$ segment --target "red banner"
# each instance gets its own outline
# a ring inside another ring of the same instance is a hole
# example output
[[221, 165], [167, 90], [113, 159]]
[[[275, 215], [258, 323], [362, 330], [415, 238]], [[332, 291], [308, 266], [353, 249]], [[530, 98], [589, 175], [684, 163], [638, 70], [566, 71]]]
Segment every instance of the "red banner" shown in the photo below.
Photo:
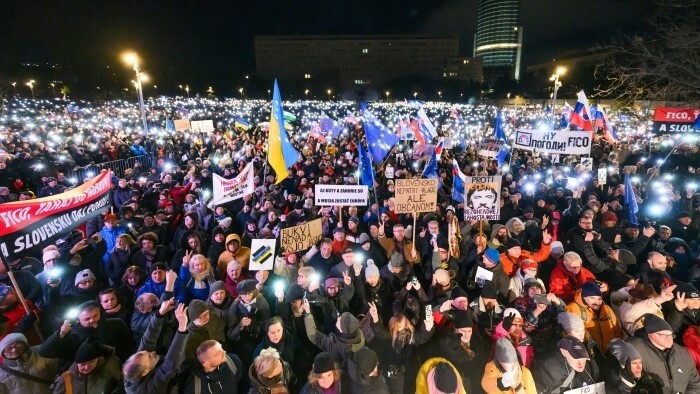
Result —
[[660, 107], [655, 109], [654, 115], [653, 132], [657, 134], [669, 134], [691, 132], [700, 132], [700, 130], [694, 130], [694, 123], [700, 114], [700, 109], [684, 108], [676, 108]]
[[81, 186], [63, 193], [44, 198], [0, 204], [0, 251], [9, 262], [27, 254], [33, 254], [57, 239], [68, 234], [72, 229], [98, 215], [111, 204], [110, 197], [111, 180], [109, 172], [105, 170]]

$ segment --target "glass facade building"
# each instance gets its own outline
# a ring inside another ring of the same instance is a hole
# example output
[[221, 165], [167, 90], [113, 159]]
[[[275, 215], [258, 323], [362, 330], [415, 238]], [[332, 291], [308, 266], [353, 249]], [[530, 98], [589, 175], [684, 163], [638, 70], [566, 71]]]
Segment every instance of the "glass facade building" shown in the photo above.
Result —
[[474, 41], [474, 56], [483, 58], [484, 73], [486, 74], [489, 69], [501, 71], [508, 74], [512, 78], [518, 80], [520, 76], [520, 62], [522, 46], [522, 27], [520, 23], [520, 0], [478, 0], [478, 7], [477, 28]]

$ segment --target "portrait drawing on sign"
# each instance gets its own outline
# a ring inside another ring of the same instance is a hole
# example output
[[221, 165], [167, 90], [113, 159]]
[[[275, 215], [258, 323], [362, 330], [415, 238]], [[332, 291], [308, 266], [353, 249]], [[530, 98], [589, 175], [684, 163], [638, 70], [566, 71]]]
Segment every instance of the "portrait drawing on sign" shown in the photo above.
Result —
[[496, 205], [498, 201], [498, 191], [490, 184], [474, 184], [470, 189], [468, 195], [468, 207], [472, 209], [487, 209], [490, 211], [496, 210]]

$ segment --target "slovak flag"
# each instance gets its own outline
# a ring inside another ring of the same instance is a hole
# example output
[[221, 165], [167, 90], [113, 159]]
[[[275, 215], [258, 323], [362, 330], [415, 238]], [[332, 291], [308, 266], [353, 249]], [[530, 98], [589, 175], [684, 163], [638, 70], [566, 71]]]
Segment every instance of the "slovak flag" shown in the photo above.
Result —
[[606, 116], [604, 112], [601, 108], [598, 108], [595, 115], [595, 127], [602, 129], [604, 136], [604, 138], [610, 142], [614, 142], [618, 140], [617, 136], [612, 125], [608, 121]]
[[466, 179], [466, 175], [462, 172], [456, 160], [453, 158], [452, 165], [453, 184], [452, 195], [452, 199], [457, 202], [460, 203], [464, 202], [464, 195]]
[[442, 152], [443, 152], [444, 140], [444, 138], [441, 138], [438, 143], [435, 149], [435, 153], [437, 161], [438, 160], [440, 160]]
[[437, 132], [435, 127], [428, 117], [423, 108], [422, 108], [417, 111], [418, 119], [418, 125], [419, 133], [422, 134], [424, 140], [429, 143], [437, 136]]
[[569, 123], [572, 124], [585, 131], [593, 131], [593, 126], [590, 116], [591, 112], [585, 92], [581, 91], [578, 94], [577, 102], [573, 110], [569, 119]]

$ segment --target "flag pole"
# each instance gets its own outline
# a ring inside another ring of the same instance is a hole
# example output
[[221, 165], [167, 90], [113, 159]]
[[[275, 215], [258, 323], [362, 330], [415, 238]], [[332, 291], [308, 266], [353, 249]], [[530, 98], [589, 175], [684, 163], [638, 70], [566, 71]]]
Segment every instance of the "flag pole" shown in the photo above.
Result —
[[[13, 287], [27, 315], [31, 315], [33, 313], [28, 306], [26, 299], [23, 294], [21, 289], [18, 284], [11, 268], [4, 255], [0, 252], [0, 260], [6, 271]], [[32, 326], [36, 332], [35, 333], [43, 343], [43, 337], [35, 321]]]

